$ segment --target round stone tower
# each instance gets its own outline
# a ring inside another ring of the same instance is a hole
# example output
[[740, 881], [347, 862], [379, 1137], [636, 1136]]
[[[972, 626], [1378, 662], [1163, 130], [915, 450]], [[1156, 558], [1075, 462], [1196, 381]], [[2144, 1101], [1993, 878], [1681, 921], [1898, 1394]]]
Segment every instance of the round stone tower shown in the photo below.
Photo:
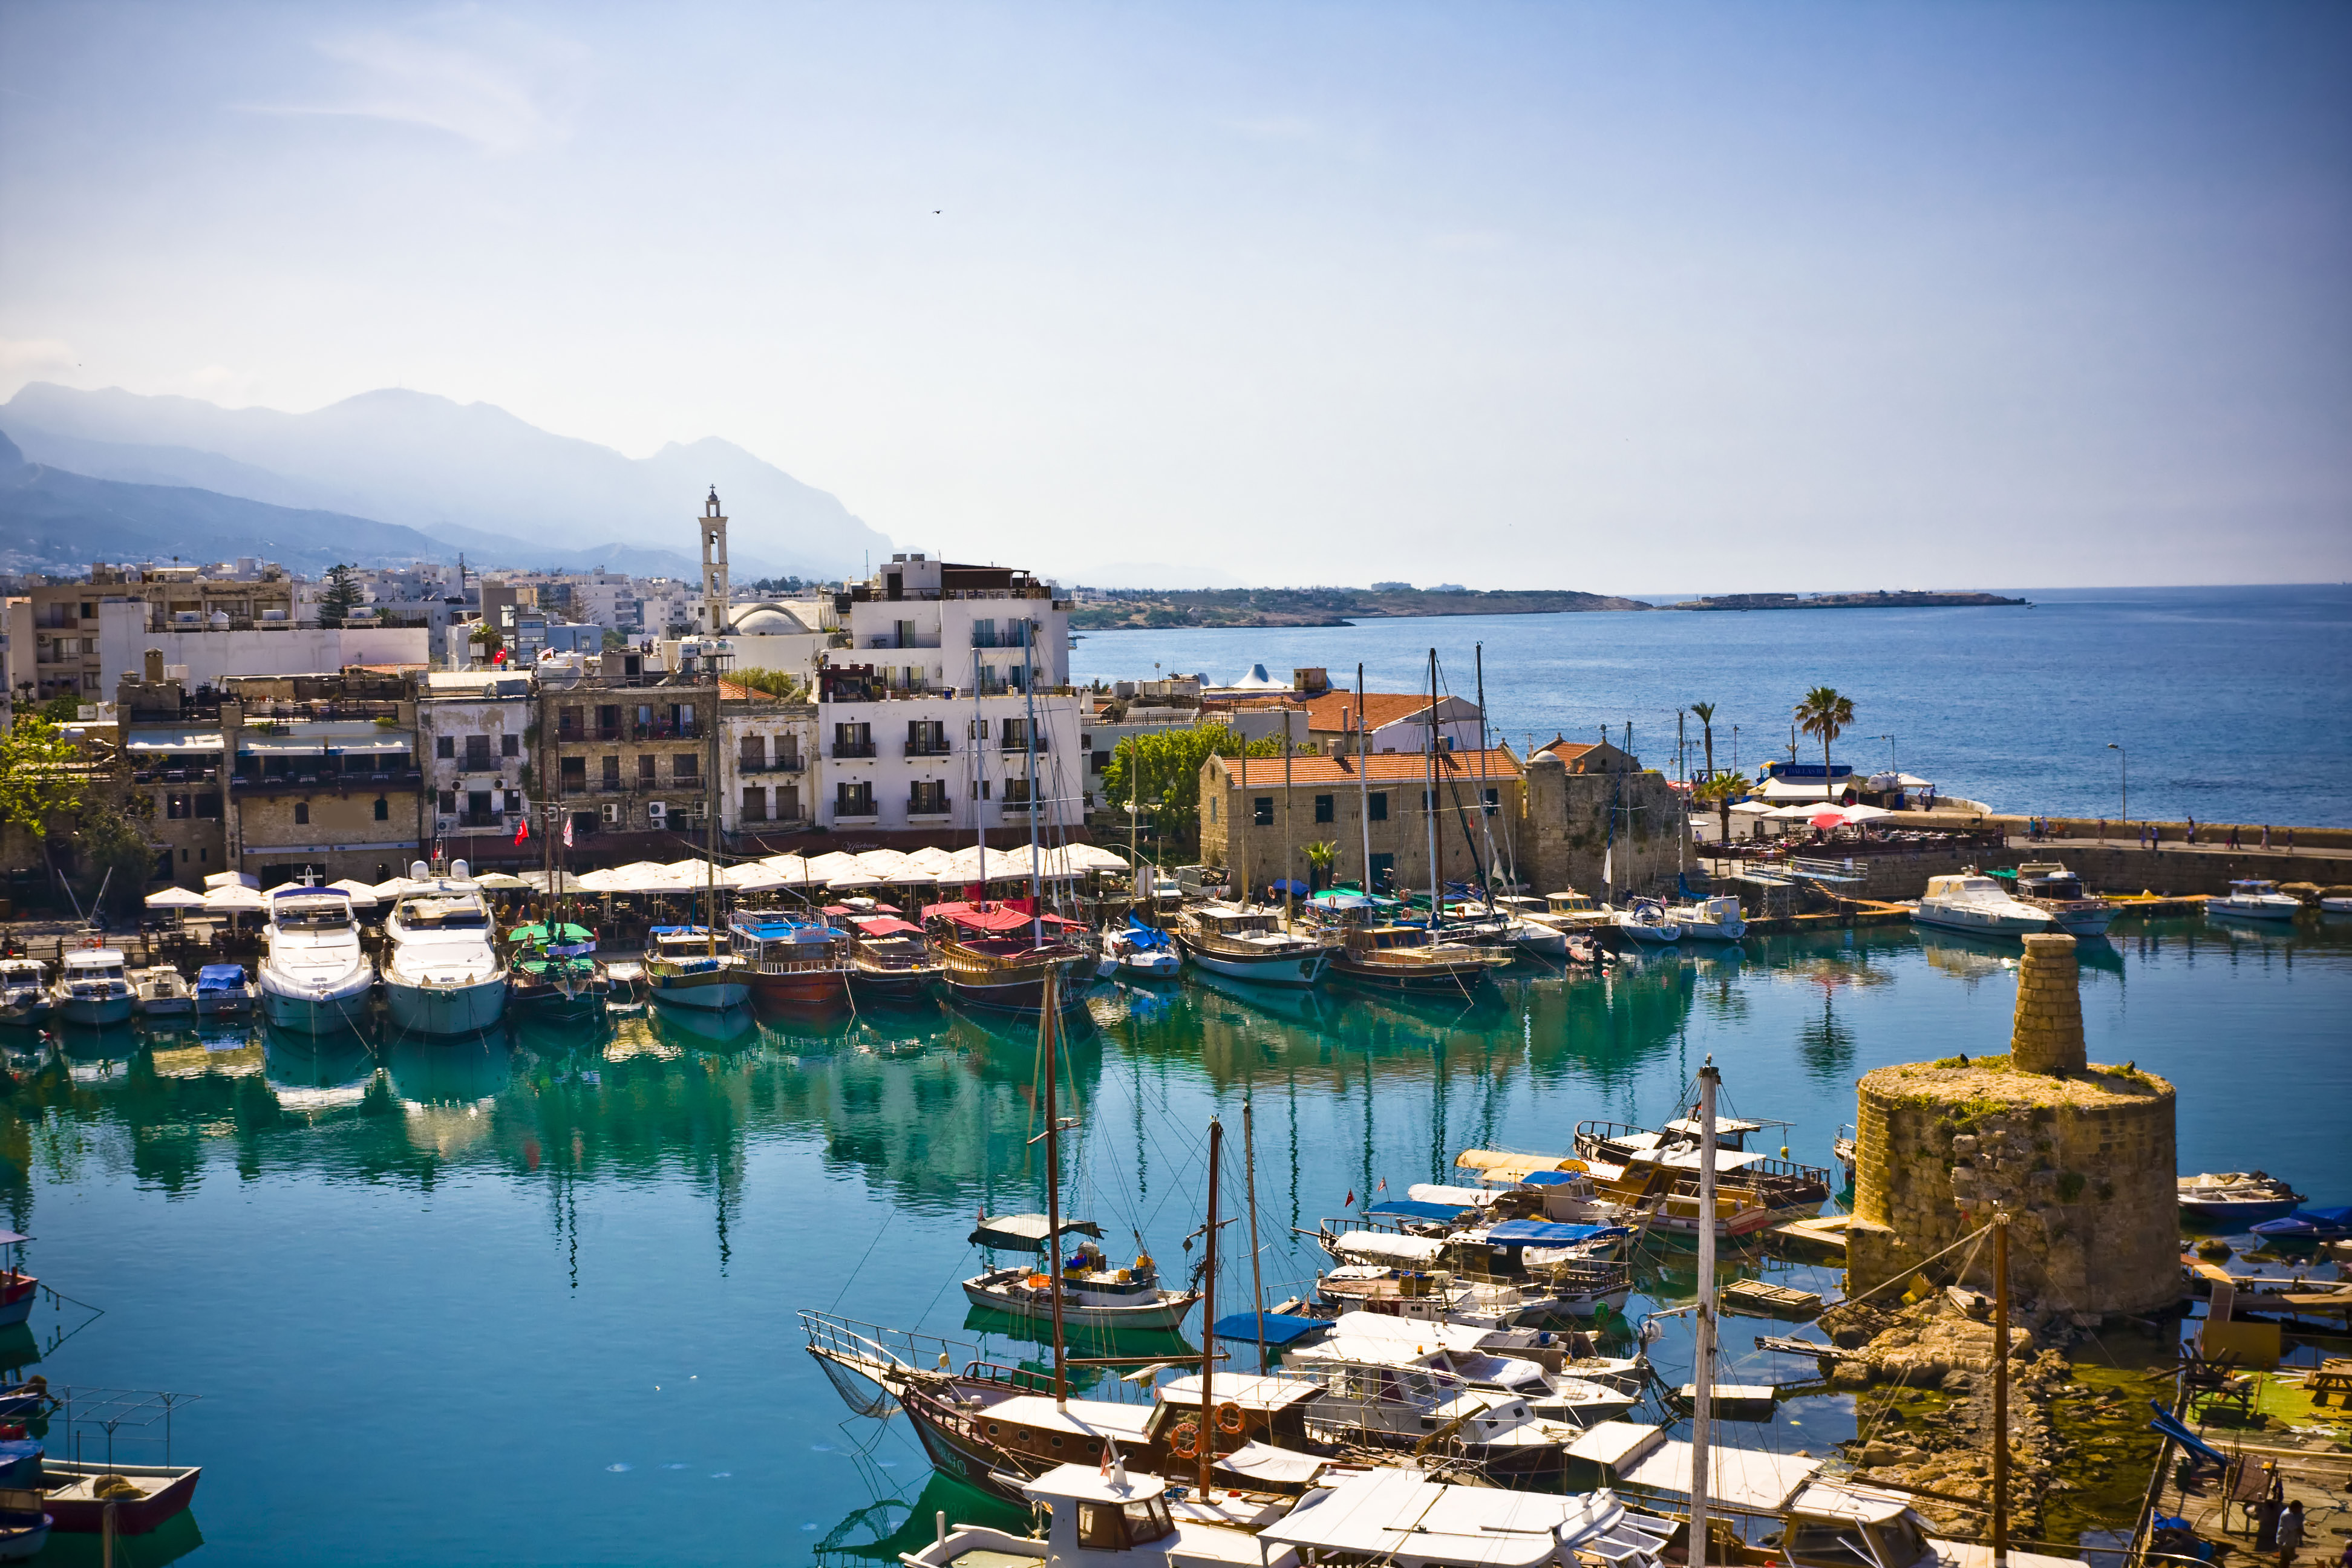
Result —
[[[2074, 937], [2026, 935], [2010, 1056], [1951, 1059], [1877, 1068], [1860, 1080], [1854, 1217], [1849, 1231], [1849, 1293], [1856, 1294], [1913, 1271], [2001, 1208], [2012, 1215], [2011, 1285], [2015, 1299], [2059, 1310], [2096, 1313], [2147, 1311], [2174, 1300], [2179, 1291], [2174, 1088], [2136, 1068], [2093, 1068], [2086, 1064]], [[1968, 1272], [1972, 1283], [1990, 1285], [1990, 1248], [1985, 1247]], [[1965, 1249], [1929, 1268], [1931, 1277], [1953, 1278]]]

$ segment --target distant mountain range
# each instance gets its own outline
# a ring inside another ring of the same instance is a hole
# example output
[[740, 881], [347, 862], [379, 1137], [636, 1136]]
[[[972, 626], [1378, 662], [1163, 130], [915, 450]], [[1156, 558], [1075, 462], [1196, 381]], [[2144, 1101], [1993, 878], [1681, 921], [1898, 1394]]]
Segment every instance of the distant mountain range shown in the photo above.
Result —
[[547, 433], [494, 406], [395, 389], [368, 393], [308, 414], [221, 407], [200, 400], [73, 389], [36, 382], [0, 407], [0, 427], [45, 479], [0, 474], [0, 554], [26, 564], [69, 565], [155, 554], [214, 560], [258, 553], [309, 572], [312, 562], [392, 564], [466, 552], [477, 564], [619, 571], [690, 576], [699, 571], [694, 520], [713, 483], [730, 517], [730, 556], [737, 579], [782, 574], [839, 578], [891, 552], [890, 541], [850, 513], [835, 496], [808, 486], [731, 443], [709, 437], [634, 460], [606, 447]]

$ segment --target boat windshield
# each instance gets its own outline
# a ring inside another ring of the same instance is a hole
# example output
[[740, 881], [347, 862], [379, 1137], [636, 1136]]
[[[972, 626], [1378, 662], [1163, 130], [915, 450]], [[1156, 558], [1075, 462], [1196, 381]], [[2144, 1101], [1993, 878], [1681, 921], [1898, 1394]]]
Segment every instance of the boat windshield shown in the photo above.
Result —
[[353, 924], [353, 912], [348, 901], [340, 899], [281, 902], [274, 910], [274, 921], [280, 929], [299, 930], [328, 930], [348, 928]]
[[2232, 892], [2245, 896], [2253, 897], [2268, 896], [2274, 892], [2275, 885], [2271, 880], [2245, 879], [2231, 882]]
[[464, 893], [448, 895], [425, 895], [404, 900], [400, 910], [403, 923], [413, 930], [457, 930], [487, 928], [489, 922], [488, 910], [478, 895]]

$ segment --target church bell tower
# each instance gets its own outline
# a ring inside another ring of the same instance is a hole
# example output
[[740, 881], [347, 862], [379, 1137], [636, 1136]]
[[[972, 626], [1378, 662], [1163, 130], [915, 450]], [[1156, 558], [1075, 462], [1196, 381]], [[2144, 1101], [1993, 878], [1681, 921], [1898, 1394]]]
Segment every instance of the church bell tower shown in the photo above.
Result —
[[707, 635], [724, 636], [730, 629], [729, 607], [730, 594], [727, 549], [728, 517], [722, 514], [714, 484], [707, 499], [705, 513], [698, 519], [701, 542], [702, 605], [699, 614], [700, 630]]

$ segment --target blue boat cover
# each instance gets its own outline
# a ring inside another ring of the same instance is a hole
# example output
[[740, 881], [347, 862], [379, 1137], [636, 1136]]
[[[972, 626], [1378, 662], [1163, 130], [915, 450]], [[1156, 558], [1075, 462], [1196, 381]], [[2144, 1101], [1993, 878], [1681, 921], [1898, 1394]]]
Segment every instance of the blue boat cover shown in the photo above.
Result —
[[2226, 1465], [2227, 1458], [2206, 1443], [2154, 1400], [2148, 1402], [2157, 1417], [2148, 1424], [2151, 1429], [2182, 1445], [2187, 1450], [2210, 1462]]
[[197, 981], [198, 991], [219, 989], [242, 988], [247, 978], [245, 970], [239, 964], [211, 964], [201, 967]]
[[1520, 1179], [1524, 1185], [1543, 1185], [1566, 1184], [1584, 1176], [1588, 1173], [1555, 1170], [1529, 1172]]
[[[1269, 1346], [1287, 1345], [1334, 1326], [1329, 1321], [1278, 1312], [1267, 1312], [1263, 1315], [1263, 1338]], [[1211, 1331], [1216, 1338], [1226, 1341], [1255, 1343], [1260, 1336], [1260, 1315], [1250, 1312], [1240, 1312], [1218, 1319]]]
[[1424, 1220], [1440, 1222], [1450, 1221], [1471, 1211], [1465, 1205], [1414, 1200], [1397, 1200], [1381, 1203], [1365, 1210], [1367, 1216]]
[[1625, 1236], [1632, 1233], [1624, 1226], [1554, 1223], [1528, 1220], [1510, 1220], [1496, 1225], [1486, 1231], [1486, 1239], [1490, 1244], [1514, 1246], [1532, 1245], [1557, 1246], [1597, 1238]]
[[1147, 924], [1131, 913], [1128, 917], [1126, 934], [1137, 948], [1146, 950], [1172, 950], [1172, 941], [1167, 933]]
[[2340, 1233], [2352, 1229], [2352, 1206], [2305, 1208], [2283, 1217], [2261, 1223], [2251, 1227], [2253, 1234], [2271, 1237], [2305, 1237]]
[[648, 933], [656, 937], [683, 934], [699, 936], [709, 934], [709, 928], [698, 925], [688, 924], [683, 925], [655, 926], [648, 928]]

